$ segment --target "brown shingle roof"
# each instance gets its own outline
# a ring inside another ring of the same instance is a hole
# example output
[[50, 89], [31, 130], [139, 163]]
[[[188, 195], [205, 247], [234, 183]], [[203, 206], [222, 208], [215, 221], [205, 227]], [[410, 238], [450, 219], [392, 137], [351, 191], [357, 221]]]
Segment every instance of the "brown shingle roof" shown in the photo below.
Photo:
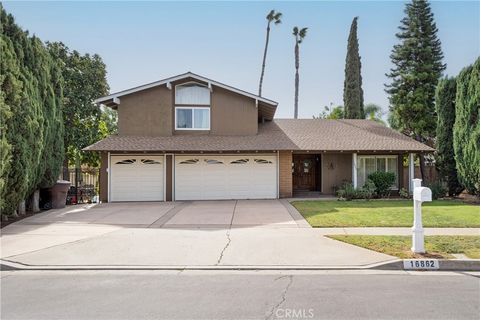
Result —
[[135, 136], [123, 136], [113, 135], [84, 149], [90, 151], [207, 151], [257, 151], [294, 150], [327, 151], [403, 151], [430, 152], [435, 150], [402, 134], [373, 121], [367, 120], [331, 120], [309, 119], [278, 119], [264, 124], [259, 124], [258, 134], [250, 136], [187, 135], [178, 135], [157, 137]]

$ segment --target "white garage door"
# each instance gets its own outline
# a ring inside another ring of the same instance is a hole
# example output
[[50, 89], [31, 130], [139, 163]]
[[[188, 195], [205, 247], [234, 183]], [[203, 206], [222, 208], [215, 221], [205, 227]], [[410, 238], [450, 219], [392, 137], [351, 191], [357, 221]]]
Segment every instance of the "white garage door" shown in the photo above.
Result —
[[164, 160], [164, 156], [141, 155], [143, 156], [121, 155], [123, 156], [111, 156], [110, 201], [162, 201], [164, 198], [164, 171], [163, 166]]
[[269, 199], [277, 197], [277, 168], [275, 155], [239, 155], [235, 156], [215, 155], [196, 155], [192, 156], [175, 156], [175, 200], [205, 200], [228, 199]]

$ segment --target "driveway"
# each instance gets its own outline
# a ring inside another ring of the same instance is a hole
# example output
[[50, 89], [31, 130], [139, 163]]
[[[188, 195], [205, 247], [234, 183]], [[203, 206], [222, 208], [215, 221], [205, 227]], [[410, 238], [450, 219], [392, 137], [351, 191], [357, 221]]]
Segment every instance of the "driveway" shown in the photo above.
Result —
[[326, 238], [315, 229], [311, 228], [299, 213], [285, 200], [240, 200], [236, 201], [209, 201], [146, 203], [114, 203], [92, 206], [85, 205], [47, 211], [2, 228], [1, 243], [1, 258], [7, 261], [33, 266], [146, 266], [182, 268], [196, 266], [223, 267], [234, 266], [301, 267], [369, 265], [395, 258]]

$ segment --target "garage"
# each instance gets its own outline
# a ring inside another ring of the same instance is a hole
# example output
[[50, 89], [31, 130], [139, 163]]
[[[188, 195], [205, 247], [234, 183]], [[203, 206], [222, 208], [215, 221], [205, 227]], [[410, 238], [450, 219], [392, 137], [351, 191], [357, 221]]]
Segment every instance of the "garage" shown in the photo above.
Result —
[[132, 155], [112, 155], [110, 161], [110, 201], [164, 201], [164, 155], [149, 155], [145, 154], [140, 156]]
[[209, 200], [232, 199], [270, 199], [277, 198], [277, 162], [276, 155], [263, 155], [259, 154], [255, 155], [205, 155], [175, 156], [175, 200]]

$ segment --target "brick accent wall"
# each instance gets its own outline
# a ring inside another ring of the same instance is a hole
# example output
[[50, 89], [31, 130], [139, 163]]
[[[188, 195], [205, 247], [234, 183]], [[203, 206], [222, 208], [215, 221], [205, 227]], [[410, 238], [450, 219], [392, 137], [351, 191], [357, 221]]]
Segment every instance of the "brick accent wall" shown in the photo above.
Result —
[[292, 197], [292, 152], [288, 151], [280, 151], [279, 156], [279, 188], [280, 198], [285, 198]]

